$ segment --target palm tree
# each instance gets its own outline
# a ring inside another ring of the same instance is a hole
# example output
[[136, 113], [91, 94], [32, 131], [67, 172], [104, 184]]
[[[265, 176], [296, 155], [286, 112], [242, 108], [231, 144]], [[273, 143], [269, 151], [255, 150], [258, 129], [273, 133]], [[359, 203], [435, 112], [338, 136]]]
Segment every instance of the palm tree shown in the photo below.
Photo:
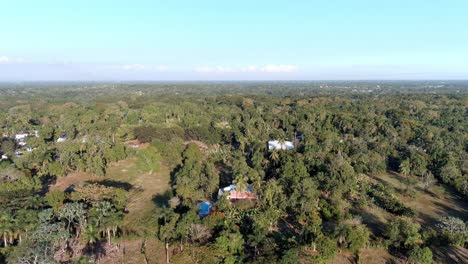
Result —
[[39, 209], [43, 206], [43, 202], [42, 198], [38, 195], [37, 195], [29, 197], [26, 201], [26, 207], [32, 209]]
[[278, 141], [280, 145], [280, 146], [282, 149], [285, 144], [286, 140], [284, 137], [283, 137], [281, 137]]
[[107, 238], [108, 244], [109, 246], [111, 243], [111, 234], [115, 235], [122, 222], [122, 215], [118, 212], [112, 212], [111, 214], [102, 219], [101, 223], [100, 224], [101, 229], [100, 227], [101, 232], [103, 232]]
[[0, 233], [2, 237], [4, 245], [4, 247], [7, 247], [8, 245], [8, 240], [12, 240], [12, 236], [13, 220], [11, 216], [5, 213], [4, 214], [0, 216]]
[[166, 263], [169, 263], [169, 244], [175, 237], [175, 231], [179, 215], [175, 213], [171, 209], [167, 208], [163, 208], [160, 213], [157, 220], [158, 224], [158, 230], [157, 235], [159, 240], [164, 242], [165, 246], [166, 258]]
[[83, 236], [87, 244], [91, 244], [91, 245], [97, 242], [100, 238], [99, 232], [97, 228], [94, 224], [88, 224], [83, 233]]
[[275, 165], [279, 159], [279, 151], [275, 149], [276, 150], [271, 151], [270, 155], [270, 159], [272, 160]]
[[409, 160], [410, 159], [406, 159], [401, 162], [399, 167], [400, 173], [404, 175], [405, 177], [406, 191], [408, 191], [410, 183], [409, 184], [409, 179], [408, 177], [411, 172], [411, 164]]
[[340, 252], [341, 252], [343, 244], [347, 243], [346, 242], [346, 238], [348, 231], [348, 226], [342, 224], [337, 227], [334, 232], [334, 236], [338, 239], [338, 243], [340, 246]]
[[401, 173], [405, 176], [408, 176], [411, 172], [411, 165], [409, 159], [406, 159], [402, 161], [399, 166], [400, 172]]
[[235, 186], [236, 184], [236, 191], [241, 192], [245, 191], [247, 189], [248, 183], [248, 177], [240, 174], [239, 174], [235, 177], [234, 182]]

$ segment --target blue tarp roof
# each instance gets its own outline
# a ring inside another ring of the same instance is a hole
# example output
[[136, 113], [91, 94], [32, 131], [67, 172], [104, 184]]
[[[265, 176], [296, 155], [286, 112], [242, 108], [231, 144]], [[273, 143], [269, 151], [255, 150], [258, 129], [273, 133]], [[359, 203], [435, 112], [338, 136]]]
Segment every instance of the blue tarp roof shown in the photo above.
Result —
[[211, 211], [212, 204], [209, 202], [202, 202], [198, 204], [200, 208], [198, 212], [198, 215], [202, 217], [209, 215]]

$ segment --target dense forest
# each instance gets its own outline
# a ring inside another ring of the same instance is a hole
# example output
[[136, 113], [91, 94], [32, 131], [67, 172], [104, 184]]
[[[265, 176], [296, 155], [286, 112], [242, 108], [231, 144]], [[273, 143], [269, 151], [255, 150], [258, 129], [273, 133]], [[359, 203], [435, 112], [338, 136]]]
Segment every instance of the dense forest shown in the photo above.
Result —
[[181, 82], [177, 83], [5, 83], [0, 85], [0, 155], [0, 263], [326, 263], [468, 263], [468, 82]]

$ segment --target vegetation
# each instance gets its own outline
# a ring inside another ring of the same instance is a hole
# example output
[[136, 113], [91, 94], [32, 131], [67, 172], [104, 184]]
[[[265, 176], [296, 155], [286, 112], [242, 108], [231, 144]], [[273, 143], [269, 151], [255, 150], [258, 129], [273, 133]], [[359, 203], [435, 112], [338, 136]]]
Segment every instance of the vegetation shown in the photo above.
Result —
[[[0, 131], [3, 135], [0, 146], [2, 157], [0, 165], [0, 261], [11, 263], [95, 262], [121, 254], [130, 254], [130, 241], [141, 241], [137, 253], [152, 261], [182, 263], [192, 262], [213, 263], [326, 263], [345, 255], [357, 261], [365, 250], [382, 249], [398, 260], [414, 263], [429, 263], [449, 254], [440, 250], [440, 244], [464, 251], [468, 245], [468, 227], [465, 201], [468, 195], [468, 88], [465, 82], [432, 83], [412, 82], [334, 82], [325, 84], [312, 82], [244, 83], [227, 83], [87, 84], [85, 88], [78, 83], [4, 84], [0, 85]], [[443, 207], [435, 215], [426, 215], [410, 202], [420, 197], [434, 197], [448, 192], [456, 198], [457, 204]], [[293, 141], [294, 150], [268, 150], [268, 140]], [[227, 200], [229, 193], [220, 194], [218, 190], [235, 183], [237, 195], [251, 195]], [[198, 216], [199, 202], [212, 202], [210, 215]], [[170, 188], [153, 189], [164, 185], [161, 174], [170, 180]], [[151, 251], [161, 252], [158, 260], [152, 260]], [[389, 175], [398, 180], [398, 185], [388, 184]], [[14, 136], [28, 132], [23, 140]]]

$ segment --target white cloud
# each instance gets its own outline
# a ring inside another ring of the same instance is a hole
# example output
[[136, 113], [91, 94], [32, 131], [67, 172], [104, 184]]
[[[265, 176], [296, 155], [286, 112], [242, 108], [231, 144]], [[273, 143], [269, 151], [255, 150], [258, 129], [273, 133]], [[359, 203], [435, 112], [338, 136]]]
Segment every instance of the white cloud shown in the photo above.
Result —
[[168, 66], [164, 65], [159, 65], [154, 68], [154, 69], [159, 72], [163, 72], [168, 70], [169, 68]]
[[140, 64], [126, 64], [128, 65], [124, 65], [117, 67], [127, 71], [147, 71], [164, 72], [168, 70], [169, 68], [168, 66], [164, 65], [156, 65], [156, 66]]
[[0, 56], [0, 64], [21, 64], [32, 63], [32, 61], [28, 60], [25, 59], [20, 57], [16, 57]]
[[258, 67], [255, 65], [250, 65], [241, 69], [242, 72], [256, 72], [258, 71]]
[[128, 65], [124, 65], [123, 64], [122, 69], [126, 70], [137, 71], [146, 69], [146, 66], [141, 64], [126, 64]]
[[5, 64], [11, 61], [10, 60], [8, 57], [4, 56], [0, 56], [0, 64]]
[[295, 65], [276, 65], [270, 64], [262, 67], [261, 70], [262, 72], [275, 73], [287, 73], [296, 72], [298, 69], [299, 68]]
[[222, 66], [208, 67], [210, 66], [202, 66], [196, 68], [195, 71], [201, 73], [232, 73], [237, 72], [239, 71], [235, 69], [230, 67]]
[[201, 73], [209, 73], [214, 71], [214, 68], [205, 66], [203, 66], [195, 68], [195, 71]]
[[268, 64], [262, 66], [250, 65], [243, 67], [235, 68], [224, 66], [202, 66], [195, 68], [195, 71], [199, 73], [214, 73], [218, 74], [229, 73], [290, 73], [298, 71], [298, 67], [295, 65], [283, 64], [285, 65], [279, 64], [280, 65], [272, 64]]

